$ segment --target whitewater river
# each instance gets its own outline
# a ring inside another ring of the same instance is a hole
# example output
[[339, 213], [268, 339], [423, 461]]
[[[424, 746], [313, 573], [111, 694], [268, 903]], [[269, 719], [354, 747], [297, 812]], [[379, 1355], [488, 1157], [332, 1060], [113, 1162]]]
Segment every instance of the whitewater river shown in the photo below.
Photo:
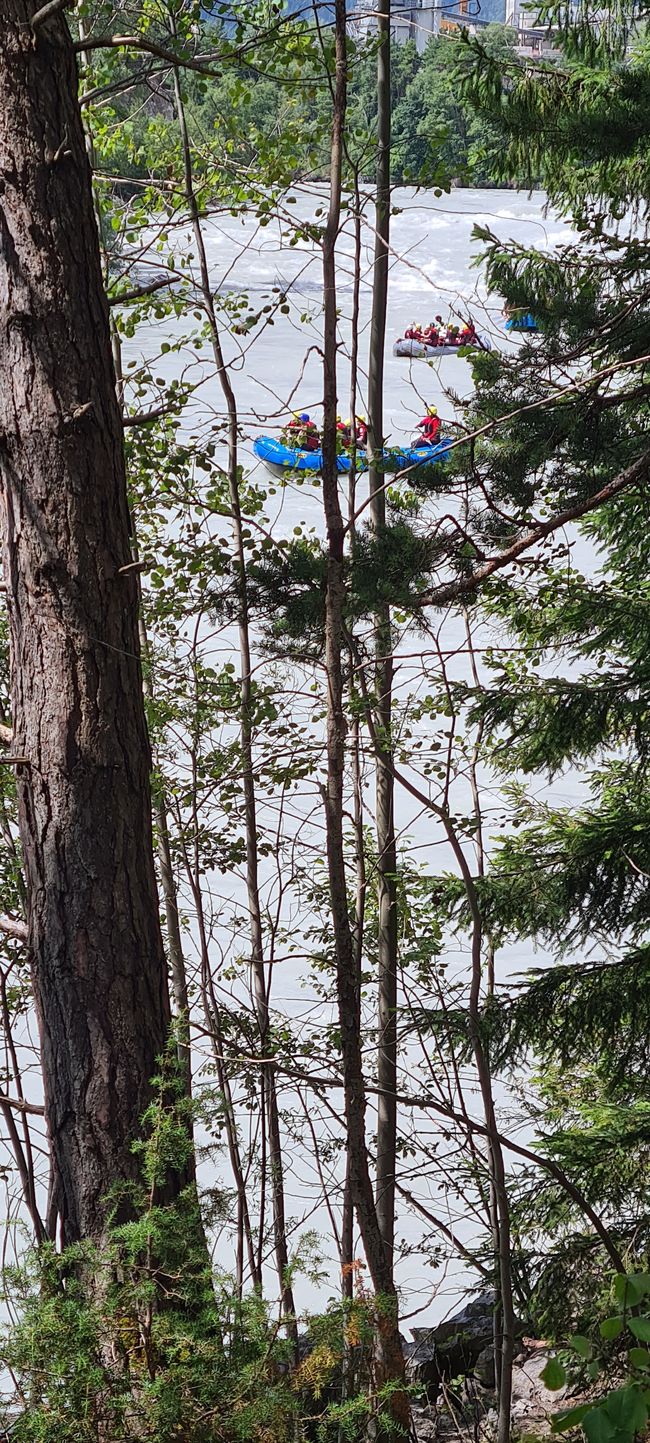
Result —
[[[386, 350], [386, 425], [392, 441], [408, 440], [425, 401], [440, 403], [442, 415], [454, 414], [444, 395], [447, 386], [464, 393], [469, 385], [469, 367], [455, 358], [441, 358], [434, 368], [392, 357], [392, 345], [412, 321], [432, 319], [435, 313], [472, 314], [481, 329], [501, 348], [519, 344], [504, 334], [500, 300], [487, 298], [477, 261], [482, 245], [471, 237], [475, 225], [487, 226], [498, 235], [549, 250], [569, 233], [561, 221], [546, 214], [542, 193], [460, 190], [438, 197], [432, 192], [399, 189], [393, 194], [396, 213], [392, 218], [390, 287]], [[273, 221], [263, 228], [255, 218], [236, 218], [227, 213], [206, 221], [206, 240], [212, 278], [224, 299], [246, 291], [253, 312], [276, 302], [279, 289], [286, 291], [290, 306], [289, 315], [275, 313], [273, 325], [259, 324], [246, 339], [226, 334], [225, 345], [242, 425], [251, 435], [274, 430], [290, 409], [310, 410], [318, 420], [322, 386], [320, 347], [323, 288], [319, 247], [306, 240], [291, 246], [286, 227]], [[337, 294], [340, 316], [339, 396], [341, 414], [348, 415], [349, 379], [348, 353], [352, 302], [353, 224], [344, 218], [339, 247]], [[156, 374], [196, 377], [198, 360], [187, 348], [180, 358], [160, 356], [160, 344], [178, 338], [182, 325], [167, 321], [140, 329], [131, 354], [157, 358]], [[372, 213], [369, 208], [363, 231], [360, 306], [360, 376], [361, 410], [364, 402], [372, 271]], [[323, 225], [324, 189], [316, 187], [296, 194], [293, 205], [284, 207], [287, 221], [302, 219]], [[224, 411], [215, 381], [203, 388], [200, 402]], [[190, 236], [182, 229], [170, 239], [176, 254], [191, 251]], [[146, 262], [154, 271], [159, 266], [154, 231]]]
[[[498, 191], [455, 191], [448, 195], [399, 190], [394, 195], [386, 363], [386, 426], [391, 442], [407, 442], [426, 403], [436, 402], [443, 418], [453, 419], [455, 398], [469, 395], [472, 377], [467, 363], [452, 356], [430, 365], [393, 358], [392, 344], [412, 321], [428, 321], [438, 312], [471, 317], [503, 349], [521, 344], [504, 333], [500, 298], [488, 299], [476, 261], [481, 247], [471, 235], [475, 224], [490, 228], [498, 235], [549, 250], [569, 234], [563, 223], [545, 212], [543, 195]], [[322, 393], [321, 328], [323, 294], [320, 250], [308, 240], [291, 247], [286, 229], [274, 222], [262, 228], [254, 217], [243, 220], [226, 213], [206, 222], [208, 255], [215, 291], [230, 302], [244, 290], [252, 312], [277, 304], [279, 293], [287, 294], [288, 314], [275, 312], [273, 326], [260, 321], [245, 338], [230, 333], [224, 318], [224, 343], [242, 426], [242, 459], [245, 466], [257, 467], [251, 446], [256, 434], [275, 434], [290, 410], [307, 410], [319, 420]], [[176, 350], [186, 328], [181, 320], [168, 319], [141, 328], [125, 346], [125, 362], [146, 360], [162, 382], [178, 376], [200, 384], [188, 411], [187, 429], [220, 437], [224, 404], [205, 354], [189, 341]], [[399, 1265], [406, 1307], [418, 1325], [441, 1316], [458, 1297], [461, 1271], [448, 1276], [424, 1266], [417, 1245], [422, 1226], [404, 1219], [399, 1230], [414, 1252]], [[304, 985], [304, 966], [289, 959], [276, 975], [274, 998], [310, 1036], [332, 1018], [331, 1007]], [[348, 220], [342, 231], [338, 276], [341, 349], [339, 363], [340, 413], [348, 416], [350, 316], [352, 305], [352, 225]], [[450, 862], [431, 816], [400, 800], [398, 818], [402, 839], [416, 862], [437, 868]], [[321, 498], [313, 488], [281, 487], [269, 502], [274, 535], [288, 535], [302, 522], [322, 531]], [[299, 1148], [293, 1151], [288, 1187], [290, 1213], [310, 1227], [328, 1226], [322, 1209], [313, 1210], [319, 1182]], [[215, 944], [227, 956], [233, 945], [232, 916], [243, 903], [241, 878], [214, 876]], [[360, 412], [364, 412], [373, 229], [364, 227], [360, 305]], [[322, 836], [309, 833], [307, 823], [318, 803], [316, 778], [293, 805], [293, 824], [307, 846], [322, 849]], [[298, 192], [286, 216], [322, 223], [323, 189]], [[521, 971], [531, 962], [531, 952], [506, 948], [499, 960], [501, 977]], [[405, 690], [416, 685], [420, 661], [412, 656], [406, 644], [397, 685]], [[440, 636], [448, 651], [463, 643], [459, 621], [447, 621]], [[447, 1214], [465, 1237], [471, 1236], [473, 1224], [458, 1208]], [[461, 976], [467, 961], [457, 943], [449, 942], [450, 963]], [[182, 230], [170, 239], [177, 254], [191, 254], [191, 238]], [[423, 1184], [422, 1196], [444, 1213], [444, 1196]], [[300, 1295], [312, 1306], [330, 1290], [307, 1286]], [[234, 638], [222, 632], [214, 655], [222, 662]], [[155, 270], [160, 264], [153, 240], [145, 263]], [[461, 655], [454, 664], [456, 676], [466, 674], [467, 662]], [[564, 785], [564, 793], [578, 794], [578, 778]], [[501, 810], [500, 798], [493, 796], [494, 816]]]

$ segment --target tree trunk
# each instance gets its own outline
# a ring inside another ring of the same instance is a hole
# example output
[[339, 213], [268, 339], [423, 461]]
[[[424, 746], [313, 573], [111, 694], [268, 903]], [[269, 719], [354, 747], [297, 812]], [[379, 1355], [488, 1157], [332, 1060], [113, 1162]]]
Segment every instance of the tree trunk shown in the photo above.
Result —
[[30, 947], [42, 1049], [46, 1110], [64, 1240], [105, 1237], [107, 1191], [138, 1170], [131, 1148], [167, 1035], [170, 1013], [153, 862], [147, 737], [138, 644], [136, 579], [119, 571], [131, 558], [122, 436], [87, 156], [77, 100], [77, 74], [69, 32], [60, 13], [31, 31], [36, 0], [5, 0], [0, 57], [0, 152], [3, 172], [0, 226], [0, 464], [3, 483], [3, 567], [8, 591], [15, 751], [27, 760], [17, 770], [19, 818], [27, 884]]
[[259, 1035], [261, 1083], [265, 1106], [262, 1124], [266, 1129], [271, 1190], [275, 1257], [282, 1307], [297, 1362], [298, 1356], [298, 1334], [287, 1238], [282, 1138], [275, 1065], [268, 1058], [270, 1020], [260, 893], [257, 812], [253, 758], [253, 698], [247, 570], [239, 487], [238, 426], [236, 399], [225, 362], [212, 292], [200, 211], [194, 183], [191, 148], [179, 72], [174, 70], [175, 105], [180, 131], [186, 196], [199, 263], [199, 288], [208, 322], [213, 356], [228, 415], [228, 481], [236, 564], [240, 666], [240, 733], [246, 845], [246, 882], [251, 931], [251, 965], [255, 1011]]
[[[397, 1050], [397, 992], [398, 930], [396, 870], [397, 865], [394, 820], [394, 785], [392, 767], [392, 688], [393, 670], [390, 607], [381, 606], [374, 617], [376, 729], [380, 744], [375, 756], [378, 907], [378, 1110], [376, 1160], [376, 1213], [391, 1264], [394, 1250]], [[390, 0], [380, 0], [378, 12], [379, 45], [377, 59], [377, 135], [378, 145], [375, 208], [375, 238], [368, 383], [370, 521], [375, 533], [380, 533], [386, 524], [385, 481], [381, 459], [384, 441], [383, 399], [384, 385], [384, 359], [388, 281], [390, 206], [391, 74]]]
[[343, 676], [345, 585], [344, 562], [345, 531], [339, 495], [336, 448], [337, 358], [336, 247], [340, 221], [342, 157], [347, 84], [345, 0], [336, 0], [336, 65], [330, 175], [330, 200], [323, 244], [324, 334], [323, 496], [328, 552], [325, 604], [325, 658], [327, 681], [327, 783], [325, 794], [327, 853], [331, 910], [336, 963], [338, 1011], [343, 1074], [350, 1192], [358, 1220], [373, 1287], [380, 1300], [377, 1318], [377, 1383], [394, 1385], [388, 1409], [397, 1425], [408, 1433], [409, 1419], [408, 1396], [399, 1386], [405, 1373], [398, 1327], [397, 1302], [390, 1263], [380, 1231], [370, 1175], [365, 1124], [366, 1101], [359, 1019], [359, 1003], [354, 939], [349, 915], [343, 829], [343, 814], [346, 729]]

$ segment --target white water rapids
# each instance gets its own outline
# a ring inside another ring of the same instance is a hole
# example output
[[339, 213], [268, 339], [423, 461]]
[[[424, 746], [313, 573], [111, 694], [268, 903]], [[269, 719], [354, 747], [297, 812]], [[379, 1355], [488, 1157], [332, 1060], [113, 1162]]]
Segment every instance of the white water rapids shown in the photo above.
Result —
[[[394, 195], [385, 373], [386, 438], [394, 445], [407, 442], [425, 405], [435, 401], [444, 420], [454, 417], [448, 390], [462, 398], [471, 392], [471, 369], [453, 355], [431, 364], [394, 359], [391, 346], [411, 323], [430, 321], [436, 313], [470, 316], [497, 348], [517, 347], [520, 338], [505, 335], [500, 298], [488, 298], [475, 262], [480, 248], [472, 238], [474, 224], [547, 251], [569, 236], [567, 226], [544, 210], [544, 197], [508, 191], [457, 190], [448, 195], [399, 189]], [[214, 291], [231, 299], [246, 291], [252, 311], [272, 305], [273, 325], [261, 321], [246, 337], [229, 333], [224, 321], [224, 346], [237, 401], [242, 434], [242, 462], [248, 468], [258, 467], [251, 448], [256, 434], [276, 434], [291, 410], [307, 410], [319, 421], [322, 392], [322, 273], [319, 247], [306, 239], [291, 247], [285, 227], [225, 213], [205, 221], [205, 236]], [[190, 431], [223, 435], [224, 402], [205, 350], [197, 351], [191, 343], [163, 353], [162, 345], [175, 345], [186, 328], [183, 321], [171, 318], [141, 327], [124, 349], [125, 362], [147, 362], [161, 382], [182, 376], [199, 384], [188, 411]], [[299, 936], [311, 920], [289, 889], [286, 897], [269, 861], [265, 865], [266, 902], [281, 909], [286, 940], [273, 977], [272, 1012], [290, 1014], [298, 1038], [315, 1040], [335, 1018], [331, 995], [324, 996], [306, 980], [308, 969], [302, 950], [293, 958], [285, 943], [293, 928]], [[466, 1276], [463, 1269], [445, 1270], [426, 1264], [420, 1244], [427, 1226], [402, 1212], [397, 1233], [406, 1246], [398, 1270], [405, 1310], [419, 1326], [447, 1312]], [[316, 725], [314, 774], [286, 804], [281, 826], [284, 841], [292, 837], [304, 856], [313, 856], [315, 874], [322, 876], [322, 820], [318, 784], [324, 775]], [[241, 932], [246, 900], [241, 875], [214, 873], [210, 878], [215, 968], [247, 951]], [[307, 1148], [295, 1141], [288, 1145], [287, 1207], [295, 1223], [294, 1242], [307, 1227], [329, 1235], [328, 1217], [319, 1199], [321, 1184]], [[434, 819], [402, 796], [396, 805], [401, 844], [413, 863], [436, 870], [452, 866], [448, 850]], [[353, 282], [353, 226], [345, 218], [339, 246], [337, 293], [340, 313], [339, 409], [344, 418], [349, 412], [349, 351]], [[322, 532], [321, 495], [315, 488], [289, 485], [275, 489], [268, 502], [273, 536], [288, 536], [301, 524]], [[407, 1160], [411, 1188], [467, 1240], [476, 1234], [476, 1223], [458, 1200], [447, 1199], [441, 1187], [444, 1171], [430, 1179], [417, 1157]], [[360, 412], [364, 412], [372, 272], [372, 229], [366, 224], [363, 235], [360, 301]], [[454, 617], [442, 621], [437, 642], [447, 652], [452, 675], [468, 675], [462, 621]], [[398, 699], [422, 686], [422, 662], [412, 635], [404, 645], [395, 679]], [[323, 224], [324, 190], [318, 187], [298, 192], [286, 216]], [[497, 961], [501, 979], [524, 970], [533, 956], [527, 947], [505, 948]], [[215, 665], [236, 654], [236, 637], [226, 628], [203, 645]], [[337, 1288], [334, 1262], [329, 1284], [298, 1283], [300, 1302], [313, 1308]], [[450, 978], [466, 975], [467, 954], [457, 939], [450, 938], [445, 954]], [[304, 1136], [305, 1121], [295, 1092], [287, 1091], [280, 1100]], [[494, 787], [484, 799], [488, 832], [503, 810], [502, 801]], [[407, 1047], [401, 1065], [402, 1086], [415, 1087], [412, 1053]], [[176, 253], [192, 254], [190, 235], [184, 229], [170, 239]], [[241, 983], [219, 977], [224, 996], [242, 1000]], [[277, 804], [272, 799], [262, 808], [265, 825], [277, 823]], [[322, 1116], [317, 1124], [321, 1138], [337, 1136], [330, 1119]], [[430, 1145], [440, 1130], [430, 1117], [421, 1123]], [[279, 292], [287, 295], [289, 314], [276, 310]], [[229, 1260], [225, 1234], [217, 1252], [227, 1267]], [[309, 731], [311, 704], [303, 699], [305, 729]], [[241, 1130], [253, 1124], [242, 1106]], [[153, 244], [146, 263], [160, 264]], [[460, 804], [468, 799], [463, 781], [459, 782]], [[438, 660], [429, 649], [429, 664], [435, 674]], [[333, 1163], [331, 1181], [340, 1176], [340, 1164]], [[324, 1250], [333, 1259], [331, 1238]], [[332, 1100], [341, 1111], [341, 1093]], [[260, 484], [270, 484], [259, 470]]]

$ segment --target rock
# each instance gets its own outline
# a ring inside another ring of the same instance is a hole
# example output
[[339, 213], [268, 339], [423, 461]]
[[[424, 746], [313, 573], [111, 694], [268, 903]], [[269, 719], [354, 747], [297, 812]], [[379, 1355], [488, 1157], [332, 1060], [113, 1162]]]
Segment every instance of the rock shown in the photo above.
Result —
[[513, 1372], [513, 1416], [522, 1421], [549, 1422], [551, 1416], [557, 1409], [566, 1393], [566, 1387], [553, 1391], [549, 1390], [542, 1381], [541, 1375], [549, 1359], [548, 1351], [536, 1349], [533, 1354], [515, 1365]]
[[491, 1342], [489, 1345], [482, 1349], [477, 1358], [473, 1370], [473, 1376], [483, 1387], [490, 1390], [494, 1389], [496, 1380], [495, 1375], [495, 1369], [494, 1350]]
[[[550, 1434], [552, 1416], [561, 1405], [566, 1389], [550, 1392], [540, 1378], [549, 1357], [547, 1347], [534, 1340], [526, 1339], [526, 1352], [515, 1365], [513, 1371], [512, 1431], [514, 1438], [533, 1436], [542, 1438]], [[477, 1436], [483, 1443], [495, 1443], [497, 1424], [497, 1412], [487, 1391], [475, 1387], [474, 1395], [459, 1400], [459, 1410], [448, 1413], [440, 1395], [437, 1408], [431, 1405], [414, 1409], [414, 1428], [418, 1443], [476, 1443]], [[434, 1346], [423, 1342], [409, 1345], [411, 1349], [427, 1347], [432, 1356], [428, 1364], [436, 1391], [440, 1392], [440, 1379], [446, 1376], [442, 1370], [446, 1358], [436, 1355]], [[474, 1369], [465, 1386], [471, 1392], [473, 1378], [479, 1383], [492, 1366], [492, 1350], [490, 1345], [477, 1358]], [[435, 1330], [417, 1330], [430, 1337]]]
[[436, 1443], [438, 1428], [436, 1409], [426, 1405], [422, 1407], [414, 1406], [412, 1410], [412, 1417], [413, 1427], [418, 1443]]
[[472, 1372], [480, 1358], [492, 1345], [494, 1295], [487, 1292], [473, 1299], [455, 1315], [431, 1329], [412, 1329], [413, 1342], [405, 1350], [408, 1381], [424, 1390], [427, 1398], [434, 1401], [438, 1394], [441, 1381]]

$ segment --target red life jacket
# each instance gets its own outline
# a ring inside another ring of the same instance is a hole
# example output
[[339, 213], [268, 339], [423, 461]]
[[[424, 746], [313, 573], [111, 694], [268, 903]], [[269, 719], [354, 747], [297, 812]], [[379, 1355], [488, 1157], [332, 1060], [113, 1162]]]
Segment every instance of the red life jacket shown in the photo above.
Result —
[[439, 416], [426, 416], [419, 422], [418, 429], [422, 430], [424, 438], [432, 443], [436, 441], [441, 429], [441, 422]]

